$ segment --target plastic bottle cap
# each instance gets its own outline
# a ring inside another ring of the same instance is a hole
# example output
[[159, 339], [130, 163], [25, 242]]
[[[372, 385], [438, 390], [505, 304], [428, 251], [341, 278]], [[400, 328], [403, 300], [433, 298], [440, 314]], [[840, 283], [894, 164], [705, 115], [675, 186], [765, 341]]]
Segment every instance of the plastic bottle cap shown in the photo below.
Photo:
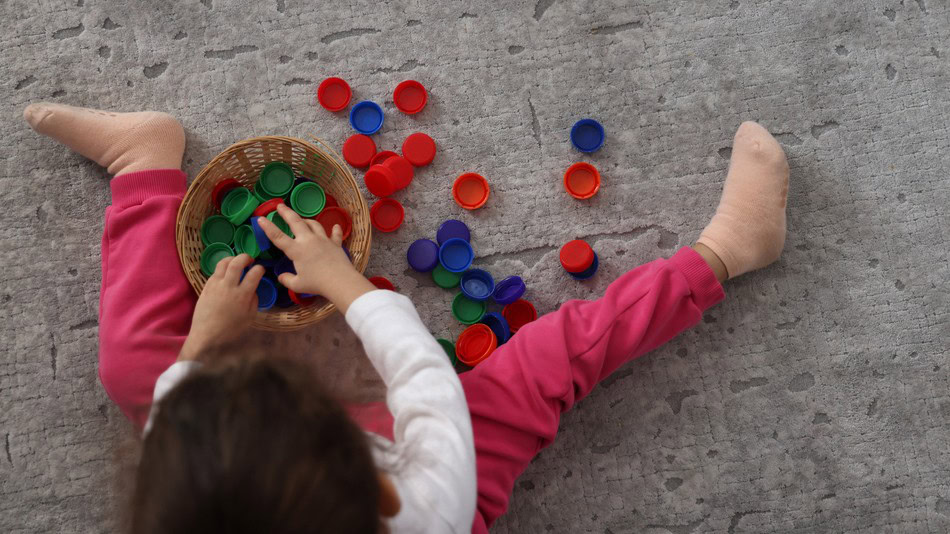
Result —
[[575, 198], [580, 199], [588, 199], [594, 196], [599, 190], [601, 183], [601, 179], [600, 174], [594, 166], [585, 162], [578, 162], [570, 166], [566, 171], [564, 175], [564, 186], [568, 193]]
[[213, 274], [218, 263], [226, 257], [230, 257], [235, 255], [232, 249], [228, 245], [221, 243], [212, 243], [205, 248], [200, 257], [200, 267], [202, 272], [209, 277]]
[[443, 222], [440, 226], [436, 235], [438, 244], [441, 245], [449, 239], [456, 238], [461, 239], [470, 243], [471, 237], [470, 230], [462, 221], [450, 219]]
[[324, 190], [326, 199], [325, 209], [333, 207], [339, 207], [338, 201], [330, 194]]
[[507, 320], [500, 314], [496, 312], [487, 312], [479, 322], [488, 326], [496, 336], [498, 344], [503, 344], [510, 338], [511, 332]]
[[368, 167], [376, 154], [376, 145], [372, 138], [363, 134], [354, 134], [344, 142], [342, 150], [342, 155], [347, 162], [354, 167], [361, 168]]
[[563, 268], [570, 273], [581, 273], [590, 267], [594, 260], [594, 251], [584, 240], [574, 240], [565, 244], [560, 251], [560, 261]]
[[403, 157], [397, 155], [388, 158], [380, 165], [391, 170], [395, 179], [394, 184], [397, 189], [404, 189], [411, 183], [414, 175], [414, 169], [411, 163]]
[[433, 161], [436, 154], [436, 145], [433, 139], [425, 133], [418, 132], [410, 135], [404, 140], [402, 147], [403, 157], [416, 167], [424, 166], [429, 164]]
[[537, 319], [537, 312], [534, 306], [528, 300], [520, 299], [505, 306], [502, 313], [507, 322], [512, 333], [516, 332], [525, 325]]
[[345, 80], [337, 77], [329, 77], [322, 81], [317, 89], [317, 97], [320, 104], [329, 111], [336, 112], [343, 110], [348, 104], [352, 95], [350, 87]]
[[490, 273], [481, 269], [470, 269], [462, 274], [460, 282], [462, 293], [471, 299], [481, 301], [487, 300], [493, 294], [495, 287], [494, 281]]
[[409, 114], [414, 114], [420, 112], [425, 106], [427, 102], [427, 92], [424, 86], [416, 80], [405, 80], [397, 85], [393, 94], [393, 99], [397, 108], [404, 113]]
[[462, 276], [458, 273], [454, 273], [445, 269], [440, 263], [432, 270], [432, 277], [434, 282], [440, 287], [446, 289], [452, 289], [458, 287]]
[[270, 195], [262, 191], [259, 180], [253, 186], [251, 190], [253, 196], [257, 199], [259, 203], [263, 203], [274, 198]]
[[394, 156], [398, 156], [398, 154], [392, 151], [385, 150], [376, 153], [371, 160], [370, 165], [375, 165], [382, 164], [386, 160]]
[[352, 127], [359, 133], [369, 135], [376, 133], [381, 128], [384, 118], [383, 110], [376, 103], [369, 101], [362, 101], [353, 106], [350, 112], [349, 120]]
[[202, 241], [205, 246], [215, 243], [232, 244], [234, 235], [235, 228], [226, 217], [219, 215], [212, 215], [203, 222], [200, 232]]
[[428, 239], [420, 239], [413, 242], [409, 247], [407, 251], [407, 259], [410, 266], [415, 270], [419, 272], [428, 272], [434, 269], [439, 263], [439, 246], [434, 242]]
[[322, 225], [328, 236], [332, 235], [332, 230], [334, 225], [340, 225], [342, 232], [342, 239], [345, 240], [349, 237], [352, 231], [352, 222], [348, 213], [343, 209], [339, 207], [327, 207], [317, 216], [316, 220]]
[[251, 226], [247, 225], [242, 225], [237, 227], [234, 237], [234, 245], [233, 250], [238, 254], [243, 253], [247, 254], [253, 258], [257, 258], [261, 251], [257, 244], [255, 236]]
[[306, 296], [297, 293], [293, 291], [288, 289], [288, 296], [293, 302], [299, 306], [304, 307], [310, 306], [316, 302], [318, 298], [316, 295]]
[[455, 180], [452, 191], [455, 201], [462, 207], [469, 210], [477, 209], [481, 207], [486, 203], [490, 193], [490, 188], [486, 179], [477, 173], [464, 173]]
[[228, 219], [235, 226], [242, 224], [253, 212], [258, 207], [259, 203], [249, 190], [243, 187], [239, 187], [232, 190], [226, 195], [221, 207], [222, 215]]
[[326, 199], [323, 188], [314, 182], [305, 182], [295, 187], [290, 194], [290, 202], [291, 206], [301, 217], [308, 218], [314, 217], [320, 213], [324, 208]]
[[456, 343], [456, 352], [459, 361], [468, 366], [473, 367], [488, 358], [497, 347], [498, 343], [497, 337], [490, 327], [484, 324], [478, 323], [466, 328], [459, 336]]
[[393, 194], [396, 189], [396, 177], [391, 169], [383, 165], [372, 165], [364, 175], [364, 181], [368, 190], [374, 195], [378, 197], [387, 197]]
[[601, 148], [605, 139], [605, 132], [603, 126], [595, 120], [591, 119], [583, 119], [576, 122], [571, 129], [570, 134], [571, 141], [575, 148], [583, 152], [594, 152]]
[[392, 291], [396, 291], [395, 286], [387, 278], [380, 276], [375, 276], [367, 279], [372, 283], [379, 289], [387, 290]]
[[595, 252], [594, 254], [594, 258], [592, 263], [590, 267], [584, 271], [579, 273], [569, 273], [574, 279], [579, 280], [586, 280], [594, 276], [599, 266], [599, 260]]
[[487, 306], [485, 302], [472, 300], [467, 297], [462, 293], [458, 293], [453, 300], [452, 305], [452, 312], [454, 317], [460, 322], [464, 324], [473, 324], [478, 322], [484, 314]]
[[510, 276], [499, 282], [496, 286], [493, 295], [494, 300], [499, 304], [506, 305], [518, 300], [526, 292], [526, 285], [520, 276]]
[[439, 260], [441, 264], [446, 270], [456, 273], [461, 273], [469, 268], [474, 258], [474, 252], [469, 242], [458, 238], [452, 238], [445, 241], [441, 246], [439, 252]]
[[282, 286], [278, 286], [276, 299], [275, 304], [276, 307], [284, 309], [284, 308], [288, 308], [294, 304], [290, 297], [286, 288]]
[[220, 210], [223, 200], [228, 192], [237, 187], [242, 186], [238, 181], [232, 178], [226, 178], [215, 185], [212, 191], [212, 200], [216, 208]]
[[285, 273], [296, 274], [295, 267], [292, 260], [285, 256], [278, 260], [274, 267], [274, 272], [277, 277]]
[[257, 246], [260, 251], [264, 251], [270, 249], [271, 243], [266, 234], [260, 226], [259, 223], [260, 216], [253, 216], [251, 219], [251, 226], [255, 240], [256, 240]]
[[376, 229], [383, 232], [393, 232], [401, 226], [404, 218], [404, 210], [402, 205], [394, 199], [388, 198], [382, 198], [374, 203], [370, 211], [371, 222]]
[[449, 358], [452, 365], [456, 365], [458, 361], [456, 354], [455, 348], [455, 344], [451, 341], [443, 338], [438, 338], [437, 341], [442, 347], [446, 354]]
[[286, 163], [282, 162], [271, 162], [264, 166], [260, 174], [259, 184], [261, 192], [270, 196], [271, 198], [282, 197], [292, 190], [295, 180], [294, 173], [292, 167]]
[[273, 198], [267, 200], [259, 205], [252, 213], [253, 216], [265, 216], [270, 213], [276, 210], [278, 205], [285, 203], [282, 198]]
[[290, 228], [289, 224], [280, 216], [278, 212], [275, 211], [268, 214], [265, 218], [272, 222], [279, 229], [290, 237], [294, 237], [294, 235]]
[[262, 277], [256, 289], [256, 293], [258, 298], [258, 311], [264, 311], [273, 307], [277, 300], [278, 292], [275, 283], [266, 277]]

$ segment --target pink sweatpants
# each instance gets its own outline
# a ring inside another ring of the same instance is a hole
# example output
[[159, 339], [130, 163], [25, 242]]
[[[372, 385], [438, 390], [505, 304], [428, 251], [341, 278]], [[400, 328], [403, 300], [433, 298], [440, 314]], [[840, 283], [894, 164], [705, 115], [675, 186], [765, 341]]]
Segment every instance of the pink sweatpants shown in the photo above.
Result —
[[[540, 450], [554, 442], [561, 416], [619, 366], [655, 348], [699, 321], [703, 311], [724, 298], [723, 290], [704, 260], [690, 248], [681, 249], [669, 260], [659, 259], [627, 272], [609, 286], [604, 296], [595, 301], [570, 301], [522, 329], [480, 366], [460, 376], [471, 412], [477, 458], [478, 507], [472, 532], [483, 533], [506, 510], [515, 480]], [[181, 270], [174, 241], [175, 215], [185, 191], [185, 174], [176, 170], [156, 170], [123, 175], [112, 180], [113, 205], [107, 209], [102, 248], [103, 278], [100, 307], [100, 376], [107, 392], [131, 420], [141, 427], [146, 419], [156, 378], [175, 360], [189, 328], [195, 297]], [[379, 404], [352, 411], [365, 429], [391, 437], [391, 420]]]

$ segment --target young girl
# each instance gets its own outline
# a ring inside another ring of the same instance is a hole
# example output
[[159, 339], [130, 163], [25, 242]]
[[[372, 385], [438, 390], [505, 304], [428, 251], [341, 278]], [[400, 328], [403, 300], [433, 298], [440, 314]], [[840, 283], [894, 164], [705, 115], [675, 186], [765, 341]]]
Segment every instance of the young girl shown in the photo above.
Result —
[[294, 291], [325, 295], [343, 313], [387, 387], [388, 420], [375, 411], [350, 414], [324, 391], [308, 366], [296, 359], [248, 357], [234, 343], [256, 314], [256, 285], [265, 272], [258, 265], [241, 274], [253, 262], [245, 254], [221, 261], [197, 301], [179, 266], [174, 238], [175, 215], [186, 189], [186, 177], [180, 170], [185, 134], [177, 121], [162, 112], [115, 113], [50, 104], [34, 104], [23, 112], [29, 125], [109, 169], [113, 203], [107, 210], [102, 246], [99, 373], [105, 389], [124, 413], [146, 431], [132, 504], [130, 530], [139, 533], [206, 532], [484, 532], [506, 509], [514, 481], [538, 452], [553, 442], [561, 416], [618, 367], [662, 344], [699, 321], [702, 312], [725, 297], [720, 282], [774, 262], [784, 246], [788, 167], [782, 148], [764, 128], [750, 121], [739, 127], [719, 209], [694, 246], [626, 272], [597, 301], [571, 301], [526, 326], [475, 369], [458, 376], [406, 297], [376, 288], [354, 269], [342, 250], [339, 227], [328, 237], [320, 225], [281, 208], [296, 237], [290, 238], [263, 220], [264, 231], [293, 260], [297, 275], [282, 274], [280, 282]]

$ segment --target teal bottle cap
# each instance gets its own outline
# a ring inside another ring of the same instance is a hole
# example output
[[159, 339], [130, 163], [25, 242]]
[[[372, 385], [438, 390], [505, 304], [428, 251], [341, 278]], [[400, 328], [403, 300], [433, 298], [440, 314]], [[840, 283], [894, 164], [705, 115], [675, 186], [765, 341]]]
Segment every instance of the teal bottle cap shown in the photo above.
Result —
[[200, 233], [203, 244], [207, 246], [213, 243], [222, 243], [228, 245], [232, 244], [235, 228], [226, 217], [219, 215], [213, 215], [206, 219], [202, 225]]
[[290, 195], [290, 204], [293, 210], [305, 218], [310, 218], [319, 214], [323, 209], [326, 203], [326, 197], [323, 188], [314, 182], [304, 182], [294, 187]]
[[260, 254], [261, 250], [258, 245], [252, 227], [248, 225], [241, 225], [235, 230], [234, 239], [234, 251], [239, 254], [243, 253], [247, 254], [253, 258], [257, 258]]
[[212, 243], [205, 248], [200, 257], [200, 267], [202, 272], [207, 276], [213, 275], [217, 265], [223, 258], [234, 256], [234, 252], [228, 245], [221, 243]]
[[235, 226], [239, 225], [246, 221], [257, 207], [260, 203], [249, 190], [243, 187], [239, 187], [234, 189], [227, 195], [222, 203], [221, 212], [224, 217]]
[[484, 314], [487, 308], [485, 301], [479, 301], [471, 300], [462, 293], [459, 293], [454, 299], [452, 305], [452, 312], [454, 317], [461, 323], [470, 325], [478, 322]]
[[452, 341], [442, 338], [438, 338], [437, 341], [442, 347], [446, 353], [450, 360], [453, 366], [457, 364], [458, 360], [456, 354], [455, 345]]
[[439, 263], [432, 271], [432, 277], [434, 282], [440, 287], [446, 289], [452, 289], [458, 287], [460, 283], [461, 275], [460, 273], [454, 273], [446, 269]]
[[265, 165], [260, 174], [259, 183], [261, 187], [261, 192], [265, 193], [274, 198], [278, 197], [282, 197], [292, 190], [295, 179], [294, 173], [291, 166], [283, 162], [272, 162]]
[[265, 218], [272, 222], [276, 226], [282, 231], [293, 239], [294, 235], [290, 228], [289, 224], [280, 216], [278, 212], [275, 211], [268, 214]]

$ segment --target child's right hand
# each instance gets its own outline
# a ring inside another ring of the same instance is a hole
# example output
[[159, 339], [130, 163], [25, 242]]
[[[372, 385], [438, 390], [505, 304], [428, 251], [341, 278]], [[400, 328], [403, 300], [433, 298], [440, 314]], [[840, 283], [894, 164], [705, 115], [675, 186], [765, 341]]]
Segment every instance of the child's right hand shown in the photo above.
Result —
[[278, 279], [281, 284], [295, 292], [321, 295], [330, 300], [344, 313], [352, 301], [365, 293], [377, 288], [356, 270], [342, 248], [342, 229], [337, 225], [333, 226], [332, 235], [328, 237], [322, 225], [315, 220], [302, 218], [286, 205], [280, 204], [277, 208], [278, 213], [288, 224], [295, 237], [290, 237], [265, 218], [261, 217], [258, 222], [272, 243], [283, 251], [293, 262], [297, 274], [283, 273]]

